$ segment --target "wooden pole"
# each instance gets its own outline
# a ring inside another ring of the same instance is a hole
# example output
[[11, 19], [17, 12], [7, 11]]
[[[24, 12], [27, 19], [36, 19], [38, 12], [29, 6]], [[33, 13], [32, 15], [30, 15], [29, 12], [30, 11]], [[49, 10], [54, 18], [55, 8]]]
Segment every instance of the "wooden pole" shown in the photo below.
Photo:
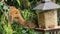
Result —
[[50, 0], [55, 3], [57, 1], [55, 0]]

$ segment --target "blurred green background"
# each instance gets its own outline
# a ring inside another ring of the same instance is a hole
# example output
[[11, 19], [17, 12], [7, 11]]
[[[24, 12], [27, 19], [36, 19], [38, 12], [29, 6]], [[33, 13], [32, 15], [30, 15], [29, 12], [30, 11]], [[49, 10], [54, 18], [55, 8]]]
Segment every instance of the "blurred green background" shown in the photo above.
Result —
[[[12, 25], [8, 23], [8, 19], [9, 15], [8, 16], [9, 10], [9, 6], [14, 6], [18, 9], [20, 10], [22, 15], [25, 20], [30, 20], [35, 22], [38, 23], [37, 15], [36, 11], [34, 11], [31, 9], [38, 5], [41, 1], [42, 0], [2, 0], [0, 3], [0, 34], [41, 34], [41, 32], [34, 31], [34, 29], [29, 28], [25, 28], [21, 25], [16, 23], [16, 21], [13, 21]], [[60, 19], [59, 12], [60, 10], [58, 10], [58, 22], [60, 22], [59, 19]], [[56, 3], [59, 4], [60, 4], [60, 0], [56, 0]], [[50, 33], [45, 33], [48, 34]]]

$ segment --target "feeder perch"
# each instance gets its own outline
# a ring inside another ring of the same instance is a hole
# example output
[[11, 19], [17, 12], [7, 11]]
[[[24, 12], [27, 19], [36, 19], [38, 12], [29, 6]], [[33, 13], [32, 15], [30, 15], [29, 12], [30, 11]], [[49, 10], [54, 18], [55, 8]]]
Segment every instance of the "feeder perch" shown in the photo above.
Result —
[[[32, 9], [34, 10], [38, 10], [39, 12], [37, 12], [38, 18], [39, 29], [40, 28], [46, 29], [49, 28], [54, 28], [58, 26], [57, 19], [57, 10], [56, 9], [60, 8], [60, 5], [54, 3], [49, 0], [42, 0], [41, 4], [40, 4], [34, 8]], [[41, 11], [39, 11], [39, 10], [40, 10]]]

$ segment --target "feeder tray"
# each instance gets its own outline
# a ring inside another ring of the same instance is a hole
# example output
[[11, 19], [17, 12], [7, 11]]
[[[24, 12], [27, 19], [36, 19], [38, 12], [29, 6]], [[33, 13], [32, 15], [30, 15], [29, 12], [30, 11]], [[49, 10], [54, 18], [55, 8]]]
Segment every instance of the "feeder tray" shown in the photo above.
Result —
[[49, 32], [49, 34], [59, 34], [60, 28], [60, 26], [55, 27], [57, 28], [51, 28], [47, 29], [37, 28], [34, 29], [35, 31], [42, 32], [42, 34], [47, 34], [45, 33]]

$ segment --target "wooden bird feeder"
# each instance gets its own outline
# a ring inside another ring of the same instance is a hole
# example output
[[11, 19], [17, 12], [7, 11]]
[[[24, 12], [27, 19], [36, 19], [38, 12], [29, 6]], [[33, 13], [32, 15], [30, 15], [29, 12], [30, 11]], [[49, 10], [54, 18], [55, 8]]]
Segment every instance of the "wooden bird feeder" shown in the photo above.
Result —
[[34, 8], [32, 9], [35, 10], [40, 10], [38, 13], [37, 11], [38, 19], [39, 28], [47, 29], [48, 28], [54, 28], [58, 26], [57, 19], [57, 10], [56, 9], [60, 8], [60, 6], [59, 5], [54, 3], [49, 0], [43, 0], [41, 4]]

